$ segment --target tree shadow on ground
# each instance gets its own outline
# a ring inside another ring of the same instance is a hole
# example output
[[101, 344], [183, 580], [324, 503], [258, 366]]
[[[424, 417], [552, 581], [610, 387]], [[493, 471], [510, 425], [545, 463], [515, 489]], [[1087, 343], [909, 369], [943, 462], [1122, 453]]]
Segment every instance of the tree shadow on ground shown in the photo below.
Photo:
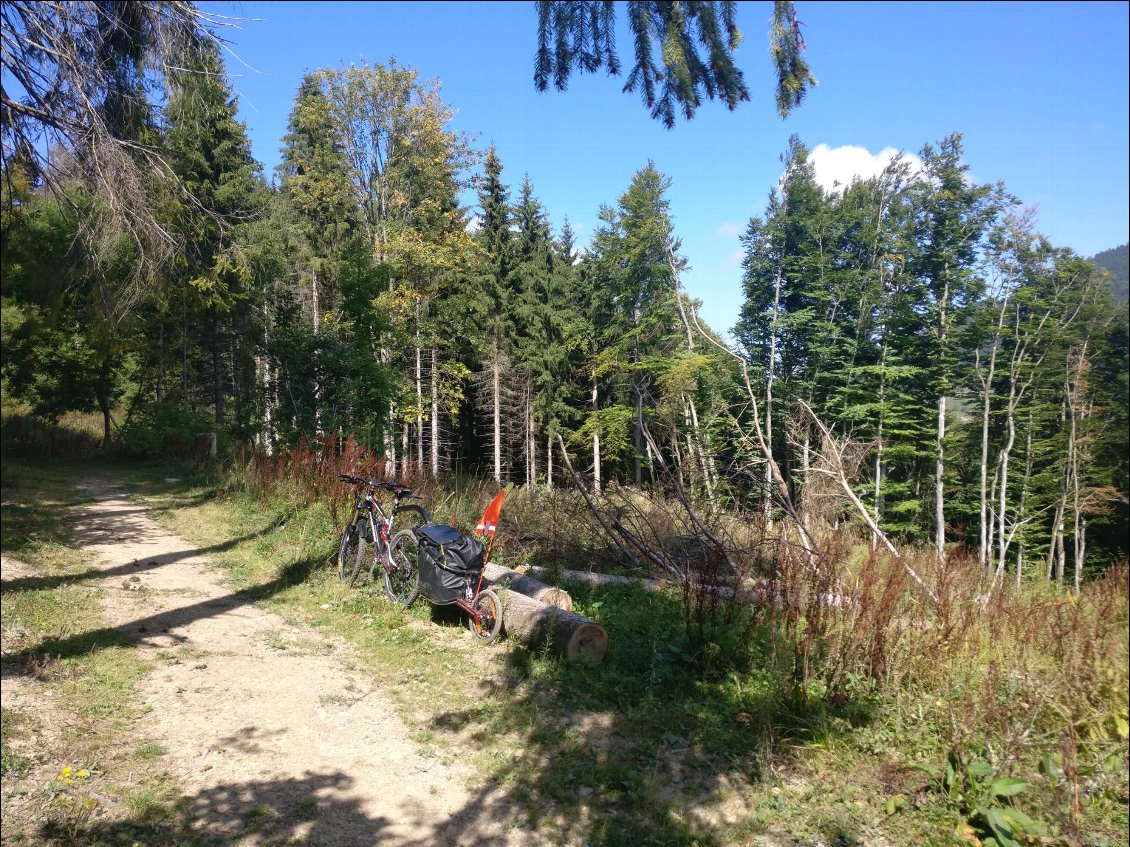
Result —
[[[181, 640], [174, 631], [198, 620], [220, 614], [242, 606], [255, 604], [306, 580], [315, 569], [325, 565], [323, 557], [315, 556], [295, 562], [285, 567], [276, 578], [262, 584], [135, 619], [116, 627], [101, 627], [63, 637], [46, 637], [34, 645], [3, 654], [2, 673], [3, 677], [23, 675], [40, 666], [44, 660], [52, 658], [66, 659], [89, 654], [97, 650], [136, 644], [151, 638], [159, 638], [163, 647], [169, 642]], [[186, 557], [200, 555], [205, 552], [201, 547], [186, 552]], [[97, 576], [107, 575], [108, 571], [98, 571]]]
[[[275, 520], [257, 530], [221, 543], [204, 547], [191, 547], [136, 559], [126, 564], [106, 569], [88, 568], [79, 572], [45, 577], [19, 577], [8, 580], [0, 579], [0, 591], [9, 592], [49, 590], [92, 580], [132, 575], [142, 569], [158, 565], [167, 565], [188, 559], [207, 556], [214, 553], [225, 552], [245, 542], [265, 536], [275, 531], [286, 520]], [[113, 535], [113, 540], [136, 541], [144, 537], [140, 534], [123, 533]]]
[[383, 816], [367, 812], [355, 776], [337, 771], [326, 773], [308, 773], [304, 777], [242, 781], [208, 787], [182, 799], [173, 809], [159, 809], [122, 818], [85, 820], [56, 809], [53, 817], [40, 827], [38, 834], [45, 844], [105, 847], [140, 843], [151, 847], [201, 847], [239, 843], [272, 844], [304, 844], [319, 847], [361, 847], [365, 845], [396, 845], [402, 847], [489, 843], [467, 818], [458, 814], [441, 820], [427, 820], [411, 802]]
[[[746, 843], [766, 826], [763, 804], [773, 803], [758, 793], [770, 755], [779, 762], [798, 740], [850, 730], [850, 724], [834, 715], [819, 697], [803, 703], [787, 697], [783, 683], [767, 670], [771, 635], [765, 630], [753, 632], [748, 659], [764, 664], [703, 677], [678, 658], [682, 606], [677, 595], [634, 588], [569, 585], [577, 609], [602, 623], [609, 634], [609, 650], [601, 663], [566, 661], [534, 646], [509, 646], [502, 675], [479, 680], [475, 705], [442, 712], [433, 719], [431, 731], [479, 749], [480, 772], [487, 794], [501, 787], [525, 809], [524, 827], [553, 834], [554, 843], [609, 847], [651, 845], [711, 845]], [[856, 708], [854, 719], [867, 720], [856, 704], [842, 703], [842, 714]]]

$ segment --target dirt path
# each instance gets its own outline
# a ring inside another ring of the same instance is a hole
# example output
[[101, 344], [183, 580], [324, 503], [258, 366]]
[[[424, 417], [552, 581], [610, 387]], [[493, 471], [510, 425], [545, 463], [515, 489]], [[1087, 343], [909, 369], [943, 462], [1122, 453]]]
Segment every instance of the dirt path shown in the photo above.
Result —
[[137, 730], [156, 739], [166, 751], [163, 760], [189, 800], [194, 830], [223, 844], [383, 845], [527, 845], [536, 840], [509, 828], [504, 797], [465, 788], [465, 772], [421, 755], [389, 700], [360, 670], [351, 669], [349, 646], [260, 609], [225, 588], [192, 546], [163, 530], [142, 507], [112, 485], [90, 479], [82, 487], [96, 498], [76, 526], [77, 538], [101, 572], [103, 607], [108, 623], [127, 632], [154, 669], [141, 684], [141, 694], [152, 710]]

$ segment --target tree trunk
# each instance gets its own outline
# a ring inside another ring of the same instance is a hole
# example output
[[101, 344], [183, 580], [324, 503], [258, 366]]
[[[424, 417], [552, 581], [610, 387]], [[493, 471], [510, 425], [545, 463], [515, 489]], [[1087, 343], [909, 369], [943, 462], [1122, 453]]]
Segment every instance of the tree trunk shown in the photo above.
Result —
[[416, 367], [415, 375], [417, 404], [416, 415], [416, 436], [417, 472], [422, 474], [424, 470], [424, 434], [423, 411], [422, 368], [422, 349], [417, 345], [415, 349]]
[[498, 337], [496, 332], [493, 339], [492, 372], [492, 391], [494, 480], [497, 485], [502, 485], [501, 410], [501, 381]]
[[947, 310], [949, 293], [948, 264], [944, 270], [946, 281], [939, 305], [938, 342], [938, 365], [941, 375], [937, 405], [936, 456], [935, 479], [935, 556], [940, 563], [945, 561], [944, 470], [945, 466], [944, 440], [946, 432], [946, 395], [948, 388], [946, 369], [946, 347], [948, 340]]
[[[317, 274], [313, 270], [311, 276], [311, 297], [312, 331], [315, 338], [320, 334], [321, 316]], [[322, 393], [322, 385], [316, 380], [314, 386], [314, 412], [315, 432], [319, 437], [322, 433], [321, 409]]]
[[[880, 363], [879, 403], [874, 471], [873, 500], [872, 504], [873, 518], [876, 525], [881, 527], [882, 517], [882, 483], [884, 451], [885, 402], [886, 388], [886, 365], [888, 349], [887, 331], [884, 326], [884, 335]], [[872, 534], [872, 549], [877, 549], [879, 545], [879, 538]]]
[[161, 404], [164, 398], [165, 378], [165, 350], [164, 321], [159, 322], [158, 359], [155, 392], [155, 398], [157, 405]]
[[546, 484], [547, 488], [552, 490], [553, 486], [553, 464], [552, 435], [547, 433], [546, 468]]
[[439, 478], [439, 453], [440, 431], [438, 394], [439, 395], [437, 349], [431, 348], [431, 412], [432, 416], [431, 427], [432, 432], [431, 445], [431, 470], [433, 478]]
[[548, 585], [535, 577], [527, 574], [523, 574], [501, 565], [489, 561], [484, 567], [484, 575], [493, 587], [506, 587], [510, 590], [563, 610], [572, 611], [573, 605], [571, 597], [568, 592], [563, 589]]
[[935, 554], [938, 561], [945, 561], [945, 524], [944, 501], [944, 466], [945, 462], [944, 447], [944, 441], [946, 430], [945, 412], [946, 402], [945, 394], [943, 392], [938, 398], [935, 482]]
[[213, 392], [215, 423], [217, 432], [222, 431], [224, 427], [225, 413], [223, 367], [220, 339], [220, 322], [218, 312], [213, 308], [212, 313], [212, 354], [213, 376]]
[[102, 445], [104, 449], [109, 447], [112, 436], [112, 424], [109, 380], [110, 382], [110, 355], [108, 349], [103, 355], [99, 373], [98, 396], [99, 407], [103, 418], [103, 436]]
[[608, 637], [604, 627], [592, 620], [538, 601], [516, 592], [505, 590], [499, 593], [502, 600], [504, 630], [507, 635], [523, 642], [536, 651], [546, 647], [556, 655], [569, 659], [586, 659], [599, 662], [607, 652]]
[[536, 485], [536, 463], [535, 430], [532, 403], [532, 381], [527, 377], [525, 419], [526, 417], [526, 482], [529, 487]]
[[[580, 583], [596, 586], [623, 585], [640, 585], [649, 590], [655, 590], [672, 583], [665, 583], [659, 580], [575, 570], [561, 570], [558, 575], [563, 579], [569, 582]], [[533, 566], [528, 569], [530, 574], [548, 577], [552, 576], [549, 568]]]
[[[1033, 413], [1030, 409], [1026, 430], [1025, 449], [1025, 467], [1022, 481], [1017, 518], [1021, 524], [1027, 523], [1028, 517], [1028, 504], [1033, 462], [1032, 447], [1032, 435]], [[1023, 529], [1019, 537], [1017, 554], [1016, 585], [1017, 589], [1021, 588], [1023, 574], [1026, 563], [1027, 545], [1027, 534]]]
[[[596, 423], [593, 429], [593, 491], [597, 494], [601, 494], [601, 469], [600, 436], [599, 417], [596, 417]], [[592, 382], [592, 403], [595, 417], [599, 411], [598, 404], [598, 389], [595, 375]]]
[[[764, 440], [771, 451], [773, 440], [772, 418], [773, 390], [777, 344], [778, 321], [782, 281], [782, 273], [778, 270], [775, 280], [774, 302], [770, 330], [770, 354], [766, 365], [765, 410]], [[771, 492], [775, 482], [772, 468], [766, 464], [763, 497], [763, 509], [767, 521], [767, 525], [771, 525]]]
[[394, 405], [390, 402], [389, 407], [387, 424], [385, 436], [385, 449], [386, 467], [390, 479], [398, 479], [398, 467], [396, 447], [396, 429], [395, 422]]

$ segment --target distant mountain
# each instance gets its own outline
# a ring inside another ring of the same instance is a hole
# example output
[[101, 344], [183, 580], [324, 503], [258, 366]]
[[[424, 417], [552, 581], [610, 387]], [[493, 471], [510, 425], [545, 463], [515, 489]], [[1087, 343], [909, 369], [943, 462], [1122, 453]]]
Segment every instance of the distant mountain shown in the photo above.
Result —
[[1130, 267], [1127, 262], [1130, 258], [1130, 251], [1127, 244], [1101, 252], [1090, 258], [1092, 263], [1109, 272], [1109, 279], [1116, 303], [1127, 300], [1128, 294], [1128, 281], [1130, 281]]

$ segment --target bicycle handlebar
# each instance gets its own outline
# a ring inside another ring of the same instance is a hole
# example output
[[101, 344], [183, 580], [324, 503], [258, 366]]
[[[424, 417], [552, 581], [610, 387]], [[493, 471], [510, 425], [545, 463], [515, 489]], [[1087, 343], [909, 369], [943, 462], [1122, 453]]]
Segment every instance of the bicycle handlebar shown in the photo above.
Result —
[[398, 498], [413, 498], [416, 496], [409, 487], [396, 483], [387, 482], [375, 479], [368, 479], [345, 474], [339, 474], [338, 478], [343, 481], [353, 484], [363, 484], [368, 486], [373, 489], [384, 489], [390, 491]]

